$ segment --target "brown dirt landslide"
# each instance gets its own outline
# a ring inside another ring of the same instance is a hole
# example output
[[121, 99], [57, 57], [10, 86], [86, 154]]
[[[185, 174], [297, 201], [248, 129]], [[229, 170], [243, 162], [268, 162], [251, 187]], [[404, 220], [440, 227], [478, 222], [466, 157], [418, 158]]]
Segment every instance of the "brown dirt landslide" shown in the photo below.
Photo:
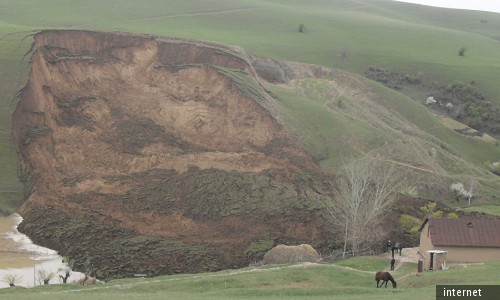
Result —
[[35, 35], [30, 76], [13, 117], [13, 136], [16, 148], [27, 174], [31, 195], [20, 210], [25, 220], [19, 228], [36, 242], [75, 259], [77, 269], [105, 278], [129, 276], [135, 273], [144, 273], [152, 275], [215, 270], [246, 265], [265, 251], [260, 245], [272, 245], [289, 241], [312, 244], [316, 249], [324, 249], [331, 233], [321, 217], [314, 199], [322, 197], [323, 174], [310, 155], [299, 147], [279, 122], [271, 107], [273, 99], [263, 87], [249, 57], [239, 48], [194, 41], [110, 32], [47, 30]]

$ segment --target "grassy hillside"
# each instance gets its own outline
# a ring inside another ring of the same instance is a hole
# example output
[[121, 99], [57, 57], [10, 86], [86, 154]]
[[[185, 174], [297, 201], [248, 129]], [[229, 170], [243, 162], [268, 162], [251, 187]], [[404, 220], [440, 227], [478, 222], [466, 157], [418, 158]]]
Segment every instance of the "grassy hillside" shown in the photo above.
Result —
[[27, 70], [27, 64], [21, 61], [23, 54], [29, 47], [31, 41], [23, 42], [24, 33], [19, 34], [20, 27], [9, 26], [0, 22], [0, 103], [1, 107], [0, 112], [0, 214], [8, 214], [14, 210], [19, 204], [23, 197], [23, 188], [18, 179], [18, 173], [17, 158], [11, 147], [11, 115], [15, 108], [16, 101], [15, 96], [18, 91], [23, 87], [26, 81]]
[[[498, 156], [498, 147], [494, 144], [462, 136], [453, 132], [442, 124], [440, 117], [429, 114], [423, 106], [389, 89], [363, 79], [340, 83], [345, 79], [340, 72], [331, 79], [310, 78], [295, 80], [288, 86], [269, 86], [273, 93], [277, 95], [282, 107], [282, 112], [291, 130], [326, 170], [336, 170], [345, 161], [360, 155], [381, 155], [396, 165], [408, 167], [413, 176], [415, 187], [421, 192], [421, 196], [434, 198], [441, 193], [441, 201], [451, 196], [448, 187], [450, 182], [468, 182], [472, 177], [480, 182], [482, 201], [496, 200], [499, 183], [497, 176], [482, 168], [483, 162]], [[463, 205], [463, 203], [448, 203], [454, 205]], [[365, 92], [361, 96], [359, 90]]]
[[445, 271], [426, 272], [416, 276], [416, 264], [408, 264], [409, 270], [404, 270], [405, 265], [392, 273], [398, 284], [398, 289], [393, 289], [389, 284], [388, 288], [377, 289], [374, 279], [374, 273], [382, 269], [381, 258], [361, 258], [342, 261], [350, 267], [335, 264], [268, 266], [194, 275], [182, 275], [166, 276], [149, 279], [128, 279], [112, 281], [99, 286], [59, 285], [42, 286], [32, 289], [13, 288], [0, 290], [1, 299], [14, 299], [18, 300], [39, 299], [40, 295], [52, 298], [77, 299], [200, 299], [283, 299], [283, 297], [292, 297], [296, 299], [330, 299], [334, 298], [350, 299], [435, 299], [435, 284], [496, 284], [498, 263], [462, 267], [458, 266]]
[[[465, 181], [472, 177], [480, 177], [484, 202], [498, 203], [499, 179], [484, 171], [484, 162], [500, 160], [500, 147], [461, 136], [446, 128], [421, 105], [430, 90], [458, 81], [471, 82], [496, 106], [500, 108], [500, 85], [495, 83], [500, 74], [500, 14], [481, 12], [469, 12], [419, 6], [385, 0], [293, 1], [230, 0], [150, 1], [136, 3], [109, 0], [84, 2], [19, 0], [15, 1], [0, 1], [0, 49], [2, 105], [0, 124], [0, 206], [12, 209], [22, 201], [21, 187], [16, 178], [16, 165], [9, 147], [10, 115], [14, 106], [11, 100], [26, 78], [26, 64], [18, 62], [29, 48], [29, 31], [47, 28], [74, 28], [116, 30], [210, 40], [242, 46], [249, 54], [330, 66], [362, 75], [370, 65], [417, 76], [423, 81], [421, 85], [396, 92], [369, 81], [380, 105], [391, 110], [391, 114], [398, 116], [398, 125], [416, 127], [420, 139], [411, 141], [408, 134], [403, 142], [398, 142], [400, 135], [390, 130], [391, 126], [381, 118], [382, 114], [364, 110], [352, 117], [339, 107], [339, 94], [331, 95], [327, 83], [316, 80], [301, 83], [293, 89], [273, 88], [285, 108], [283, 113], [298, 122], [292, 128], [325, 168], [335, 169], [347, 153], [363, 153], [373, 149], [383, 151], [388, 144], [399, 150], [397, 157], [410, 157], [422, 162], [428, 161], [428, 155], [414, 155], [425, 153], [438, 146], [440, 160], [433, 171], [452, 179]], [[356, 103], [358, 110], [363, 107], [354, 94], [352, 102], [345, 98], [344, 103]], [[456, 55], [460, 47], [468, 48], [464, 57]], [[305, 24], [304, 34], [298, 32], [299, 24]], [[333, 98], [337, 103], [327, 104]]]
[[[176, 1], [154, 1], [138, 4], [116, 1], [88, 1], [84, 3], [49, 1], [40, 4], [36, 1], [22, 1], [3, 4], [0, 16], [5, 25], [28, 26], [35, 28], [57, 27], [119, 30], [186, 37], [217, 41], [241, 46], [253, 54], [288, 60], [306, 62], [338, 67], [362, 73], [368, 65], [382, 65], [447, 78], [452, 80], [473, 78], [483, 73], [476, 81], [489, 74], [499, 74], [500, 59], [497, 55], [499, 44], [500, 15], [486, 12], [466, 12], [435, 8], [429, 8], [385, 0], [348, 0], [331, 2], [326, 0], [308, 1], [260, 1], [256, 0], [220, 1], [183, 1], [181, 5]], [[456, 52], [462, 46], [469, 48], [466, 57], [459, 57]], [[499, 91], [497, 86], [484, 83], [492, 93]], [[305, 24], [305, 34], [298, 34], [298, 24]], [[343, 49], [347, 50], [345, 58], [339, 57]], [[471, 66], [480, 70], [470, 70]]]

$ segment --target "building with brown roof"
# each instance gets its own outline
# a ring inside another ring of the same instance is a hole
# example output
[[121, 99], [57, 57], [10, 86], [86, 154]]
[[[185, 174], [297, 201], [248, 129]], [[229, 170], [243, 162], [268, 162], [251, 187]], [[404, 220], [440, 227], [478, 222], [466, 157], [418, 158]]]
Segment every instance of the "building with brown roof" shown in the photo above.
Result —
[[500, 261], [500, 219], [482, 219], [462, 218], [458, 219], [444, 218], [433, 218], [426, 219], [420, 228], [420, 254], [424, 261], [424, 269], [431, 270], [441, 269], [446, 261], [450, 263], [472, 263], [494, 261]]

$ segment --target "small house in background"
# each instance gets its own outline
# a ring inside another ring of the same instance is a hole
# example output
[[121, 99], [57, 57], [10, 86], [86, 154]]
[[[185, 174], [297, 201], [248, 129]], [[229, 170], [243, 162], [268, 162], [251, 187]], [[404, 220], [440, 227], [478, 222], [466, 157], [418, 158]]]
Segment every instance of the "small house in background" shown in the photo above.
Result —
[[439, 270], [446, 266], [446, 262], [451, 263], [472, 263], [496, 261], [500, 261], [500, 219], [477, 219], [465, 218], [461, 219], [441, 218], [431, 218], [425, 220], [420, 229], [420, 248], [419, 252], [423, 259], [425, 270]]

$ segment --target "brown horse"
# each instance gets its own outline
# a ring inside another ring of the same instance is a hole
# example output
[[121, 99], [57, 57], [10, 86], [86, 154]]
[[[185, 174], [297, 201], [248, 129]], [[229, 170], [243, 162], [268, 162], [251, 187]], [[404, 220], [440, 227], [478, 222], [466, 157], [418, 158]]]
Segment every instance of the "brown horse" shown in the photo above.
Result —
[[375, 276], [375, 279], [377, 283], [377, 288], [379, 288], [379, 281], [382, 280], [382, 283], [380, 284], [380, 288], [385, 284], [385, 288], [387, 288], [387, 282], [390, 280], [392, 282], [393, 288], [395, 288], [397, 287], [397, 283], [389, 272], [377, 272]]

